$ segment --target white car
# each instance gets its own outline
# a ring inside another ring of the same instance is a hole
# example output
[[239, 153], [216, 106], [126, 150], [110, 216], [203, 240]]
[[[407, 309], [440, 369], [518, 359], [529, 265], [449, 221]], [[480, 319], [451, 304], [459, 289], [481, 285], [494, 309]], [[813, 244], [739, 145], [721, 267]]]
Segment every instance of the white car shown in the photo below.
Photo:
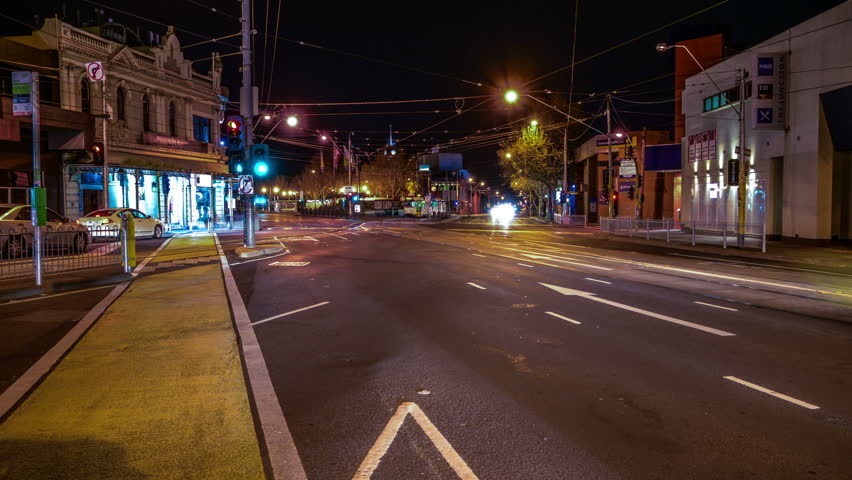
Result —
[[83, 217], [77, 219], [77, 223], [90, 228], [94, 237], [106, 237], [115, 235], [113, 228], [118, 229], [122, 222], [121, 215], [125, 212], [131, 212], [134, 221], [135, 231], [135, 237], [151, 236], [153, 238], [161, 238], [165, 230], [164, 224], [158, 220], [136, 209], [124, 208], [112, 208], [93, 211]]
[[[33, 246], [33, 229], [31, 219], [31, 205], [0, 204], [0, 258], [20, 258], [29, 254]], [[68, 250], [74, 253], [84, 253], [91, 240], [88, 229], [71, 221], [48, 208], [46, 215], [46, 224], [42, 229], [44, 246], [47, 253], [57, 250]]]

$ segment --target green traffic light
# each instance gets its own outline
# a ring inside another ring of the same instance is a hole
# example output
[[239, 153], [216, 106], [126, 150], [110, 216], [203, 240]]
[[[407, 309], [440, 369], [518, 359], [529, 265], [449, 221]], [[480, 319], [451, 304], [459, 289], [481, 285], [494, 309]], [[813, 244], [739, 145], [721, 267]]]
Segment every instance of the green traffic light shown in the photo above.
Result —
[[254, 167], [254, 171], [256, 175], [262, 176], [266, 175], [269, 171], [269, 169], [268, 165], [264, 162], [257, 162]]

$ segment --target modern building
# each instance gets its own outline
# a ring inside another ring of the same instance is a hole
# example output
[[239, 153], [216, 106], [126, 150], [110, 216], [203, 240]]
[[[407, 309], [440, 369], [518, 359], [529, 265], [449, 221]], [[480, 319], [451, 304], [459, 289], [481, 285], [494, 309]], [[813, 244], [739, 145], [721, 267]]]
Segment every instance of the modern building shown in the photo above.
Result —
[[[151, 34], [145, 43], [130, 29], [114, 23], [84, 29], [52, 17], [38, 30], [27, 36], [6, 37], [0, 45], [42, 53], [46, 76], [55, 92], [53, 109], [67, 113], [66, 132], [48, 132], [43, 151], [47, 157], [58, 157], [61, 179], [53, 184], [47, 179], [49, 203], [57, 204], [63, 214], [72, 219], [101, 207], [104, 201], [102, 167], [93, 163], [90, 147], [96, 142], [105, 143], [109, 168], [108, 195], [110, 207], [133, 207], [158, 218], [171, 227], [199, 227], [224, 217], [229, 175], [224, 147], [220, 145], [220, 127], [227, 98], [221, 84], [221, 63], [217, 55], [213, 55], [206, 73], [195, 72], [192, 61], [184, 57], [178, 37], [170, 27], [162, 38]], [[106, 80], [98, 82], [89, 78], [85, 65], [91, 62], [102, 62]], [[27, 130], [26, 122], [15, 117], [6, 121], [18, 123], [7, 128]], [[10, 168], [23, 168], [20, 161]]]
[[[769, 236], [821, 240], [852, 238], [852, 154], [852, 128], [849, 117], [852, 104], [852, 1], [848, 1], [736, 55], [732, 56], [686, 80], [682, 98], [685, 125], [682, 141], [683, 221], [704, 224], [737, 224], [737, 182], [729, 165], [746, 157], [746, 224], [764, 225]], [[740, 96], [740, 77], [746, 94]], [[744, 132], [740, 133], [741, 118]]]

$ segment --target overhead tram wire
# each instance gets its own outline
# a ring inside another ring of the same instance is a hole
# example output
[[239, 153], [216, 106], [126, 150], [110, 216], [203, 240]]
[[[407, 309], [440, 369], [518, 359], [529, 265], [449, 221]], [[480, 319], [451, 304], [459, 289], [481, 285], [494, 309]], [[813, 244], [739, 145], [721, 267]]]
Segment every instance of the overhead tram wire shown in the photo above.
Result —
[[[278, 38], [282, 5], [282, 0], [278, 0], [278, 9], [276, 17], [276, 23], [272, 56], [270, 60], [269, 71], [270, 69], [269, 82], [267, 86], [267, 92], [266, 99], [268, 103], [271, 93], [274, 75], [274, 70], [276, 61]], [[263, 35], [267, 35], [265, 31]], [[265, 51], [263, 55], [267, 55]]]
[[721, 0], [721, 1], [691, 14], [645, 33], [613, 46], [568, 65], [536, 78], [525, 83], [521, 86], [525, 86], [536, 82], [540, 80], [561, 72], [565, 70], [610, 52], [641, 39], [696, 16], [718, 7], [726, 3], [731, 0]]
[[267, 64], [268, 50], [268, 38], [269, 8], [270, 0], [265, 0], [266, 8], [264, 18], [263, 41], [263, 53], [260, 69], [262, 73], [259, 92], [263, 92], [266, 85], [266, 75], [268, 63]]

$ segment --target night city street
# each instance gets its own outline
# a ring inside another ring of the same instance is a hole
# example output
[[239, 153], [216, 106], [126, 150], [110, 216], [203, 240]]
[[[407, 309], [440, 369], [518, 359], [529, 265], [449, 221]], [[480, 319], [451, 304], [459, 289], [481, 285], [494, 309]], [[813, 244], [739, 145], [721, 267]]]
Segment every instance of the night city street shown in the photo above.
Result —
[[186, 479], [257, 480], [741, 480], [852, 480], [852, 33], [852, 0], [820, 0], [770, 6], [745, 0], [566, 2], [294, 3], [277, 0], [108, 0], [39, 0], [3, 6], [0, 41], [0, 480]]

